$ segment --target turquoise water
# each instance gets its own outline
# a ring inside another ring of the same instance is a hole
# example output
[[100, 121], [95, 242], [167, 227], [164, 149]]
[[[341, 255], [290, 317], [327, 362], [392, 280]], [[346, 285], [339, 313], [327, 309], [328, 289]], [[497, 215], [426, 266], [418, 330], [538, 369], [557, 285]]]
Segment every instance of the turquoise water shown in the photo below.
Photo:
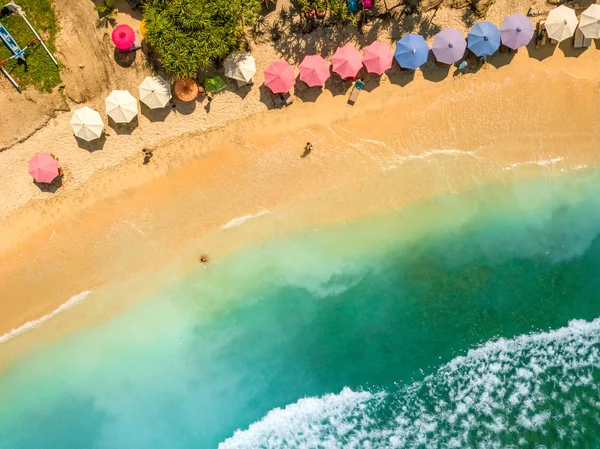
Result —
[[395, 214], [272, 241], [215, 263], [102, 325], [77, 334], [40, 351], [17, 364], [0, 377], [0, 447], [13, 449], [294, 448], [529, 447], [533, 448], [600, 447], [600, 239], [600, 172], [586, 171], [567, 176], [483, 188], [411, 207]]

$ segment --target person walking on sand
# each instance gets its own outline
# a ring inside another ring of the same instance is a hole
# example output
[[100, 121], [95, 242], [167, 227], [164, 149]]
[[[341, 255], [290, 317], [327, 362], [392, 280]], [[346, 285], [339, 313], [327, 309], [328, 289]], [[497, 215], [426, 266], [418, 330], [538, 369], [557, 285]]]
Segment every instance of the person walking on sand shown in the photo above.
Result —
[[311, 142], [307, 142], [304, 149], [304, 152], [301, 157], [305, 157], [309, 155], [313, 148]]
[[151, 149], [144, 148], [143, 147], [142, 152], [144, 155], [144, 159], [143, 164], [146, 165], [149, 163], [153, 155], [153, 150]]

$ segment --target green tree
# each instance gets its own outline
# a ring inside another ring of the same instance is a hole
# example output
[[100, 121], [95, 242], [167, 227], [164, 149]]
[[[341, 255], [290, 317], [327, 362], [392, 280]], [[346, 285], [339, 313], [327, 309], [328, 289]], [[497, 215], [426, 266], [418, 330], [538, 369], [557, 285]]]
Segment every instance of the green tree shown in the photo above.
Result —
[[156, 53], [165, 72], [178, 77], [193, 77], [200, 67], [209, 66], [222, 59], [232, 52], [240, 49], [246, 27], [253, 25], [261, 11], [261, 0], [147, 0], [144, 6], [143, 15], [146, 26], [146, 40]]

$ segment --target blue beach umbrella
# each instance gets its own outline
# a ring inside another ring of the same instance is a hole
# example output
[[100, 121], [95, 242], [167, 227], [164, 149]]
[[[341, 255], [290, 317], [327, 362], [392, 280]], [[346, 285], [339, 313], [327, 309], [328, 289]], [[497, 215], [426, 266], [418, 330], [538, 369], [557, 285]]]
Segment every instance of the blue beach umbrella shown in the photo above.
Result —
[[500, 45], [501, 39], [498, 28], [492, 22], [478, 22], [468, 34], [468, 47], [477, 57], [482, 57], [491, 55], [497, 51]]
[[400, 66], [407, 69], [415, 70], [427, 61], [429, 50], [427, 43], [421, 35], [409, 34], [398, 41], [396, 47], [394, 55]]

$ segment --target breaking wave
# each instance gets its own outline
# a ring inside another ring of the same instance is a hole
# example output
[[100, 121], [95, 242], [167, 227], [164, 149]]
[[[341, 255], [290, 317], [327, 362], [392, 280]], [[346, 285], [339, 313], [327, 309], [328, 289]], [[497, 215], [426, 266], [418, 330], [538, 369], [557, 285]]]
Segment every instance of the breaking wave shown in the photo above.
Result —
[[263, 419], [221, 443], [218, 449], [321, 448], [327, 449], [350, 448], [503, 448], [530, 447], [543, 448], [566, 447], [598, 447], [600, 436], [596, 431], [600, 425], [600, 318], [590, 322], [575, 319], [566, 327], [556, 330], [491, 341], [456, 358], [422, 380], [390, 392], [353, 391], [346, 387], [338, 394], [329, 394], [319, 398], [305, 398], [282, 409], [271, 410]]
[[60, 313], [84, 301], [88, 297], [91, 292], [89, 291], [84, 291], [74, 296], [50, 313], [36, 320], [28, 322], [21, 326], [5, 334], [0, 336], [0, 344], [4, 343], [26, 332], [38, 327], [47, 321], [51, 319]]

